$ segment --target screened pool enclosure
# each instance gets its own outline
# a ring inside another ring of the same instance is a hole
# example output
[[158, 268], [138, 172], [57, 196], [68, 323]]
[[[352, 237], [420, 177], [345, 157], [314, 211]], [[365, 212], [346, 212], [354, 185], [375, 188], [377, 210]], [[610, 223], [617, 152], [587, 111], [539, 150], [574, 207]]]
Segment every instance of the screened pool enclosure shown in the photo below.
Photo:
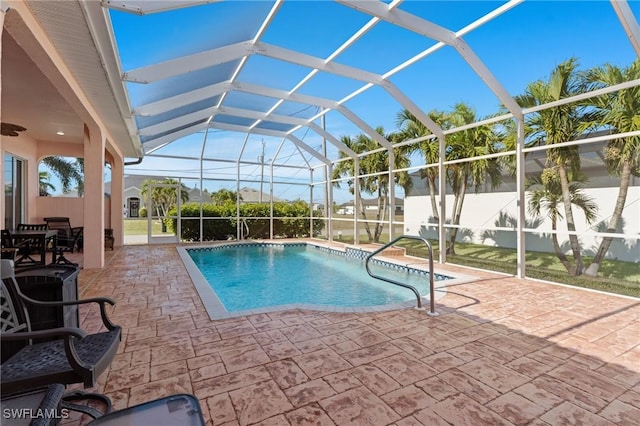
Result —
[[[153, 185], [186, 192], [188, 196], [176, 196], [171, 210], [148, 212], [158, 219], [169, 218], [180, 241], [311, 236], [354, 244], [389, 241], [400, 234], [425, 235], [436, 244], [440, 263], [478, 254], [476, 266], [492, 269], [497, 262], [511, 263], [518, 278], [551, 260], [571, 275], [602, 275], [608, 261], [621, 261], [629, 271], [624, 280], [640, 281], [638, 236], [640, 232], [640, 62], [639, 2], [575, 2], [295, 1], [102, 1], [112, 28], [130, 108], [145, 155], [141, 163], [127, 166], [125, 174], [155, 176]], [[216, 233], [211, 230], [223, 222], [232, 228]], [[284, 228], [296, 221], [295, 230]]]

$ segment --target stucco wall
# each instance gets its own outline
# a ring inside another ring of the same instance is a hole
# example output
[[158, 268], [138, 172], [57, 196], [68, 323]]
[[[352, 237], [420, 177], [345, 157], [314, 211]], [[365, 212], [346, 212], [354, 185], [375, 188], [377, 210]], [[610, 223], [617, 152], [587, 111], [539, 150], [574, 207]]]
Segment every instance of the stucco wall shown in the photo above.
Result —
[[[487, 228], [498, 227], [514, 228], [517, 214], [516, 192], [504, 192], [500, 193], [466, 194], [460, 224], [470, 230], [459, 230], [458, 240], [493, 246], [516, 248], [516, 234], [512, 231], [488, 231]], [[629, 189], [626, 206], [623, 215], [623, 227], [620, 231], [637, 237], [627, 239], [614, 239], [607, 257], [627, 261], [640, 262], [640, 187], [636, 186]], [[437, 238], [435, 228], [429, 228], [428, 224], [433, 222], [430, 198], [426, 196], [410, 196], [405, 199], [405, 230], [407, 234], [427, 236], [429, 238]], [[598, 219], [588, 226], [581, 210], [574, 208], [574, 214], [577, 232], [606, 232], [598, 223], [604, 220], [605, 225], [613, 211], [619, 188], [598, 188], [596, 189], [585, 189], [585, 193], [594, 198], [599, 207]], [[533, 219], [527, 212], [527, 227], [541, 231], [537, 233], [527, 233], [525, 238], [527, 251], [553, 252], [550, 234], [544, 232], [552, 229], [549, 219], [533, 224]], [[589, 235], [579, 236], [585, 254], [592, 255], [598, 247], [600, 239]], [[567, 234], [557, 236], [564, 250], [570, 254]], [[450, 218], [454, 197], [450, 195], [446, 196], [447, 218]], [[558, 224], [559, 231], [567, 229], [564, 221]]]

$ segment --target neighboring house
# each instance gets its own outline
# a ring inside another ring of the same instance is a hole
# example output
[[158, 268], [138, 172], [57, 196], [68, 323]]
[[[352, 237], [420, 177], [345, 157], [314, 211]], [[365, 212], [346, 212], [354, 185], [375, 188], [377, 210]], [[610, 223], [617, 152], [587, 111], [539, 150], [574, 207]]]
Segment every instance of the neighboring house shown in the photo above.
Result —
[[[361, 202], [364, 207], [366, 212], [378, 212], [378, 201], [377, 197], [372, 199], [362, 199]], [[353, 215], [355, 210], [354, 203], [349, 201], [348, 203], [342, 204], [337, 211], [338, 214], [345, 215]], [[402, 214], [404, 211], [404, 199], [399, 198], [395, 198], [395, 214]]]
[[[155, 176], [133, 175], [124, 175], [124, 194], [123, 198], [124, 202], [123, 209], [123, 213], [124, 217], [135, 218], [140, 217], [140, 208], [144, 207], [144, 201], [142, 195], [142, 188], [146, 180], [164, 181], [167, 177]], [[200, 193], [200, 189], [196, 188], [190, 188], [185, 185], [189, 196], [188, 201], [199, 203], [201, 199]], [[205, 192], [202, 195], [202, 200], [206, 203], [211, 202], [211, 198], [209, 194]], [[108, 193], [110, 189], [110, 181], [105, 184]]]
[[[260, 191], [247, 187], [242, 187], [239, 192], [241, 197], [241, 203], [256, 203], [261, 202], [265, 203], [271, 201], [270, 194], [263, 192], [261, 195]], [[273, 198], [273, 202], [285, 201], [275, 196]]]

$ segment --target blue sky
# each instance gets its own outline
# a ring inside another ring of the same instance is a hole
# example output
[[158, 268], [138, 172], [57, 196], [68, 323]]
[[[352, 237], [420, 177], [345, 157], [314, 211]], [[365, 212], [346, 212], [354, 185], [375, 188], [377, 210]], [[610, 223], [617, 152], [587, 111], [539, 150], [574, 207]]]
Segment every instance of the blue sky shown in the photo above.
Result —
[[[511, 95], [521, 94], [529, 82], [547, 77], [554, 66], [571, 57], [577, 57], [583, 69], [608, 63], [627, 67], [636, 57], [609, 1], [526, 1], [463, 38]], [[271, 5], [270, 1], [249, 2], [231, 1], [142, 16], [112, 11], [111, 16], [124, 71], [166, 60], [219, 47], [227, 43], [251, 39]], [[425, 112], [433, 109], [448, 110], [457, 102], [465, 102], [473, 106], [480, 117], [495, 113], [501, 103], [453, 48], [447, 46], [391, 77], [391, 81]], [[304, 53], [325, 58], [371, 18], [367, 15], [333, 2], [287, 1], [260, 41]], [[383, 22], [378, 24], [344, 53], [336, 58], [335, 62], [382, 74], [434, 44], [433, 40]], [[504, 2], [483, 1], [405, 1], [399, 8], [456, 32]], [[310, 69], [260, 56], [251, 56], [237, 80], [290, 90]], [[127, 84], [133, 106], [223, 79], [236, 64], [192, 74], [191, 78], [145, 85]], [[403, 107], [381, 88], [373, 88], [344, 104], [373, 127], [381, 125], [388, 131], [396, 130], [395, 116]], [[299, 93], [339, 100], [364, 84], [351, 79], [320, 73], [300, 89]], [[207, 145], [207, 156], [236, 159], [245, 134], [212, 130]], [[159, 170], [197, 177], [197, 172], [184, 173], [185, 169], [197, 171], [199, 163], [146, 158], [140, 166], [126, 168], [129, 173], [150, 173]], [[273, 158], [280, 144], [280, 139], [252, 135], [243, 158], [255, 161], [261, 153], [262, 141], [266, 141], [265, 159]], [[157, 151], [164, 154], [199, 155], [203, 137], [200, 132]], [[361, 131], [337, 113], [328, 113], [326, 128], [337, 137], [357, 134]], [[233, 95], [227, 99], [228, 105], [264, 110], [267, 99], [250, 95]], [[278, 113], [307, 117], [316, 110], [299, 105], [288, 105]], [[302, 130], [294, 134], [314, 148], [321, 146], [321, 138], [313, 132]], [[288, 162], [300, 162], [291, 144], [286, 144], [279, 158], [291, 157]], [[262, 171], [260, 166], [248, 166], [242, 173], [255, 180]], [[236, 171], [227, 164], [209, 164], [222, 174]], [[640, 14], [640, 1], [631, 1], [630, 5], [637, 18]], [[297, 172], [293, 179], [308, 179], [308, 172]], [[289, 175], [292, 170], [281, 170], [282, 175]], [[306, 189], [300, 188], [300, 194], [306, 194]]]

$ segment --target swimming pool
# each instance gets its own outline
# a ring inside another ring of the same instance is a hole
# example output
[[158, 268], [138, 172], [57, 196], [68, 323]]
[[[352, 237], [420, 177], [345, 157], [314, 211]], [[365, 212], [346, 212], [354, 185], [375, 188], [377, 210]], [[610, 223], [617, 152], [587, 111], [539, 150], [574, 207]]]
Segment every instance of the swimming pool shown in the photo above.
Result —
[[[369, 277], [364, 266], [364, 259], [368, 253], [361, 250], [348, 249], [344, 251], [303, 243], [292, 244], [272, 243], [238, 243], [182, 250], [181, 255], [211, 318], [220, 317], [230, 313], [242, 314], [289, 308], [302, 308], [351, 311], [371, 310], [416, 305], [415, 296], [410, 290]], [[374, 273], [413, 285], [428, 300], [429, 288], [429, 278], [426, 270], [375, 260], [370, 264]], [[434, 274], [437, 289], [439, 283], [453, 278], [440, 274]]]

